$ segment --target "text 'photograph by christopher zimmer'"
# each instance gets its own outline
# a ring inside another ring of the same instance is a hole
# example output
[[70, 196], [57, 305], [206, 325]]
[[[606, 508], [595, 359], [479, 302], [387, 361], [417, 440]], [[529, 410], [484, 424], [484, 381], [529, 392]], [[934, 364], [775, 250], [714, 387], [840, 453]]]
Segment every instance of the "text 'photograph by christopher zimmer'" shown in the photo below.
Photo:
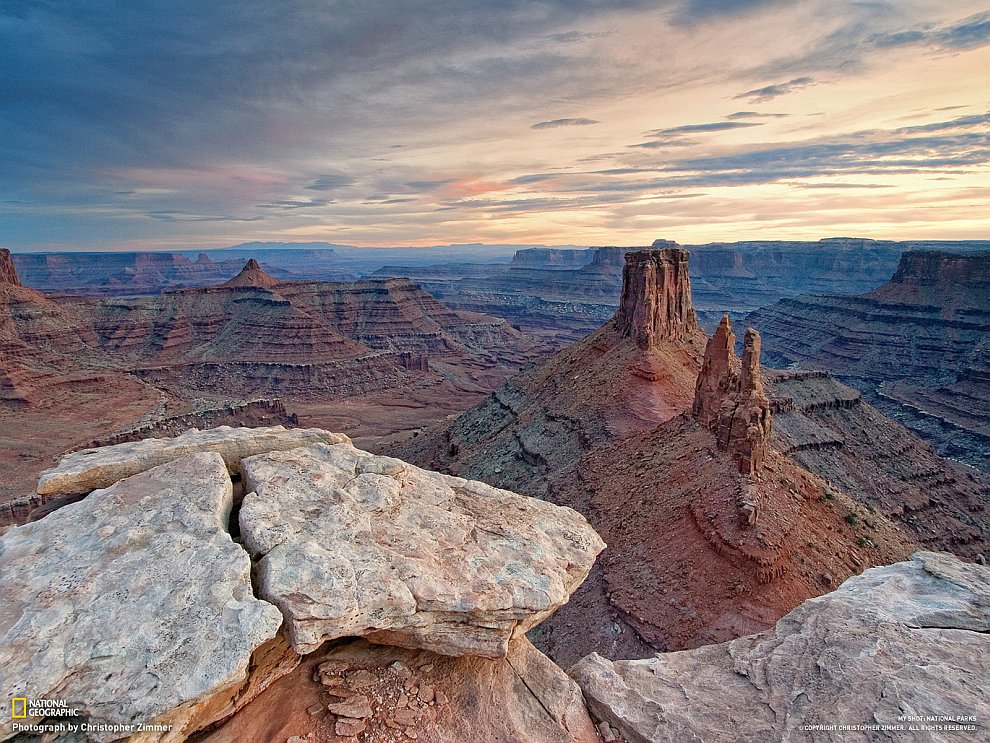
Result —
[[990, 735], [990, 0], [319, 0], [194, 2], [10, 0], [0, 2], [0, 742], [54, 743], [985, 743]]

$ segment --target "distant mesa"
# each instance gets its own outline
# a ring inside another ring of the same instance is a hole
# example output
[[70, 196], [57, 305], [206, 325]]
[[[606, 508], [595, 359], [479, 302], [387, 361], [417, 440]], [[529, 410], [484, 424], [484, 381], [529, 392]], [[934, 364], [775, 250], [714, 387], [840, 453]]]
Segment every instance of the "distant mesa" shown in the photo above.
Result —
[[0, 284], [11, 284], [17, 286], [21, 286], [15, 266], [8, 249], [0, 249]]
[[227, 287], [246, 287], [273, 288], [279, 284], [278, 280], [273, 277], [264, 271], [258, 261], [252, 258], [248, 260], [244, 267], [238, 274], [238, 275], [221, 285]]

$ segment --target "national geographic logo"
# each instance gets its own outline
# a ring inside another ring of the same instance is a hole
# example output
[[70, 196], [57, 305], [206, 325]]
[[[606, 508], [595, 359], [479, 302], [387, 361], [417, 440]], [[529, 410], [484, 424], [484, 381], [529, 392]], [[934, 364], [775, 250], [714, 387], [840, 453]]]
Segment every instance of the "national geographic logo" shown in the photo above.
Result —
[[69, 707], [68, 701], [61, 699], [41, 699], [11, 698], [12, 717], [15, 719], [65, 717], [74, 717], [79, 716], [79, 709]]

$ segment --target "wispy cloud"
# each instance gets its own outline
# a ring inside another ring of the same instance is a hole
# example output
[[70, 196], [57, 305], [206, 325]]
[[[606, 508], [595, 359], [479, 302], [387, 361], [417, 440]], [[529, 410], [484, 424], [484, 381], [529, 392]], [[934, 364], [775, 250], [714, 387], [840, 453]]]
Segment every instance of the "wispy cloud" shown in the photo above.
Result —
[[330, 191], [349, 186], [354, 184], [354, 178], [342, 173], [331, 173], [318, 176], [314, 181], [304, 187], [310, 190], [323, 191]]
[[561, 118], [552, 120], [544, 121], [533, 124], [530, 128], [538, 130], [550, 129], [562, 127], [583, 126], [593, 125], [601, 122], [588, 118]]
[[815, 80], [811, 77], [803, 76], [785, 82], [769, 85], [764, 87], [751, 90], [734, 96], [734, 99], [747, 99], [752, 103], [761, 103], [766, 102], [814, 84]]
[[761, 118], [785, 118], [789, 116], [789, 114], [781, 113], [763, 113], [752, 111], [740, 111], [727, 115], [726, 119], [731, 120]]

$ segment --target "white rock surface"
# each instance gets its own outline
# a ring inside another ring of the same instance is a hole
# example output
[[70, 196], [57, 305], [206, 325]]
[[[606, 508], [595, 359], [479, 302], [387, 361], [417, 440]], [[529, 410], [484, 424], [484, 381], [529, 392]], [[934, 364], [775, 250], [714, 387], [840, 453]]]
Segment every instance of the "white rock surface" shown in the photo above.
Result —
[[[908, 562], [871, 569], [846, 581], [835, 592], [805, 602], [778, 622], [772, 631], [718, 645], [661, 655], [654, 659], [612, 662], [593, 653], [580, 661], [568, 672], [579, 683], [594, 714], [619, 729], [629, 743], [676, 741], [899, 741], [990, 741], [990, 568], [962, 562], [949, 554], [919, 552]], [[903, 730], [809, 730], [804, 727], [818, 725], [903, 726]], [[971, 729], [948, 729], [949, 722], [910, 721], [903, 716], [956, 718]]]
[[300, 654], [315, 650], [326, 639], [361, 635], [374, 642], [426, 649], [445, 654], [505, 657], [509, 639], [526, 632], [564, 603], [586, 576], [604, 543], [578, 512], [479, 483], [423, 470], [396, 459], [368, 454], [348, 444], [318, 445], [246, 458], [241, 464], [246, 493], [239, 520], [245, 544], [259, 562], [260, 595], [283, 609], [292, 646]]
[[56, 466], [42, 473], [37, 488], [38, 494], [48, 496], [66, 493], [80, 493], [110, 486], [122, 479], [192, 453], [212, 451], [220, 454], [231, 473], [239, 472], [240, 462], [244, 458], [266, 452], [284, 450], [319, 443], [335, 444], [350, 441], [347, 436], [318, 429], [286, 429], [282, 426], [247, 428], [222, 426], [207, 430], [192, 429], [174, 438], [151, 438], [104, 447], [83, 450], [65, 455]]
[[[232, 484], [220, 453], [198, 453], [172, 461], [98, 491], [35, 522], [9, 530], [0, 540], [0, 675], [5, 696], [64, 699], [92, 723], [122, 724], [155, 723], [174, 725], [171, 733], [147, 735], [140, 740], [185, 740], [184, 727], [211, 721], [210, 715], [230, 710], [222, 696], [244, 685], [253, 651], [276, 636], [283, 619], [275, 606], [253, 597], [248, 554], [231, 539], [226, 529], [232, 503]], [[0, 740], [10, 736], [13, 728], [9, 703], [0, 704]], [[116, 740], [121, 734], [92, 733], [92, 740]]]

